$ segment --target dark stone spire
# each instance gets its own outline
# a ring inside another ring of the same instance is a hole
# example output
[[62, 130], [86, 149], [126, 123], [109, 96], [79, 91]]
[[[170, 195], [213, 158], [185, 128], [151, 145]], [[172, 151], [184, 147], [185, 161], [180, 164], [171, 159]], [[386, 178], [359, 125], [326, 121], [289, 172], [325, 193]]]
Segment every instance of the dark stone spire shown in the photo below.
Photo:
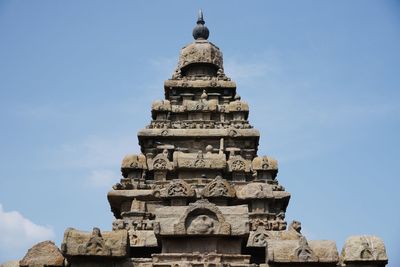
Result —
[[202, 39], [207, 40], [209, 36], [209, 31], [207, 27], [203, 25], [205, 24], [205, 22], [203, 18], [203, 14], [202, 10], [199, 10], [197, 24], [194, 28], [192, 33], [195, 40]]

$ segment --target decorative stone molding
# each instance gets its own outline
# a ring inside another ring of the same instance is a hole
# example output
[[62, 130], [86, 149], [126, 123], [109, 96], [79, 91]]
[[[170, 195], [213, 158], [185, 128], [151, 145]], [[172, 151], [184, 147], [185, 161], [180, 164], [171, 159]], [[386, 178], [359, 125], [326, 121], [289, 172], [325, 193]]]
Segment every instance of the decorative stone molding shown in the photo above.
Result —
[[183, 110], [186, 111], [192, 111], [190, 112], [197, 111], [204, 111], [215, 112], [217, 109], [217, 101], [213, 100], [206, 100], [202, 99], [198, 101], [185, 101], [183, 105]]
[[318, 261], [318, 258], [310, 247], [305, 237], [303, 236], [299, 239], [299, 243], [297, 247], [294, 251], [294, 257], [292, 261], [305, 262], [309, 262], [309, 261], [313, 262]]
[[222, 197], [230, 198], [235, 197], [236, 193], [234, 188], [229, 182], [218, 175], [215, 179], [208, 184], [206, 186], [202, 191], [202, 195], [207, 198]]
[[145, 155], [141, 154], [137, 155], [133, 154], [129, 155], [128, 155], [123, 158], [121, 166], [122, 169], [147, 169], [146, 159]]
[[178, 151], [173, 154], [174, 163], [177, 168], [184, 169], [216, 169], [220, 170], [225, 169], [226, 165], [226, 160], [224, 154], [204, 153], [201, 150], [197, 153], [185, 153]]
[[172, 162], [170, 162], [167, 155], [168, 155], [168, 153], [165, 149], [163, 152], [156, 155], [153, 159], [149, 159], [148, 161], [149, 167], [148, 165], [149, 170], [161, 170], [168, 171], [173, 170], [174, 167]]
[[263, 227], [258, 227], [256, 231], [251, 231], [248, 239], [247, 246], [250, 247], [266, 247], [268, 242], [267, 242], [270, 236], [269, 231], [265, 230], [265, 228]]
[[250, 172], [251, 166], [251, 161], [245, 160], [242, 156], [238, 155], [234, 156], [231, 156], [228, 160], [227, 162], [228, 166], [228, 171], [231, 172]]
[[231, 228], [230, 224], [226, 222], [225, 218], [219, 209], [213, 204], [204, 199], [202, 199], [190, 204], [183, 215], [180, 219], [178, 223], [174, 225], [174, 231], [176, 235], [211, 235], [209, 234], [218, 235], [229, 235], [231, 232]]
[[196, 194], [194, 189], [187, 183], [184, 180], [180, 179], [174, 179], [164, 188], [160, 190], [160, 196], [163, 198], [181, 198], [183, 197], [187, 198], [194, 197]]
[[341, 260], [345, 263], [354, 262], [380, 262], [386, 264], [388, 260], [385, 247], [382, 239], [376, 236], [369, 236], [365, 235], [363, 236], [352, 236], [347, 239], [342, 250], [341, 256]]
[[76, 230], [72, 228], [68, 228], [65, 232], [63, 242], [61, 248], [65, 257], [70, 258], [81, 256], [111, 257], [126, 257], [128, 249], [128, 234], [126, 230], [121, 230], [101, 233], [100, 229], [95, 227], [91, 233]]
[[278, 164], [276, 160], [270, 157], [264, 156], [260, 157], [255, 157], [252, 162], [252, 169], [257, 171], [258, 170], [273, 170], [277, 171], [278, 169]]
[[232, 112], [243, 112], [248, 113], [249, 109], [249, 107], [247, 103], [243, 101], [237, 100], [230, 102], [228, 106], [227, 111]]
[[157, 100], [152, 103], [152, 111], [158, 111], [167, 112], [171, 111], [171, 104], [169, 100]]
[[337, 249], [335, 243], [336, 242], [324, 240], [312, 241], [307, 241], [305, 237], [302, 236], [299, 240], [269, 240], [267, 248], [267, 260], [269, 264], [279, 264], [314, 263], [321, 263], [335, 265], [338, 263], [339, 259]]
[[238, 199], [261, 199], [274, 198], [273, 190], [272, 189], [272, 185], [265, 183], [257, 182], [253, 182], [245, 185], [237, 189], [237, 195]]

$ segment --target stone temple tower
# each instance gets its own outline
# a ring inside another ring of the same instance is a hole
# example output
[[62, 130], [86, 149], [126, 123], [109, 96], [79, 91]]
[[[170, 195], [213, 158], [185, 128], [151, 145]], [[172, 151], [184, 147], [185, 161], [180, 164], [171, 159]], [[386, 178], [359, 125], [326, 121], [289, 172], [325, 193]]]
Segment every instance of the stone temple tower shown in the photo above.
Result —
[[40, 243], [32, 248], [21, 262], [19, 266], [99, 266], [170, 267], [235, 266], [239, 267], [258, 266], [386, 266], [387, 258], [383, 241], [376, 236], [352, 236], [345, 242], [340, 257], [334, 241], [320, 240], [308, 240], [301, 232], [301, 223], [296, 220], [287, 225], [285, 214], [291, 194], [277, 181], [278, 167], [277, 161], [271, 157], [258, 155], [259, 132], [248, 122], [249, 106], [238, 94], [235, 82], [226, 76], [223, 66], [223, 56], [219, 48], [208, 40], [209, 33], [200, 10], [196, 26], [193, 30], [194, 41], [181, 49], [178, 65], [171, 78], [164, 83], [165, 99], [153, 102], [151, 109], [151, 123], [138, 133], [141, 154], [127, 156], [123, 159], [121, 170], [123, 177], [107, 195], [115, 219], [110, 232], [102, 232], [97, 227], [88, 233], [70, 228], [65, 231], [64, 239], [60, 250], [51, 242]]

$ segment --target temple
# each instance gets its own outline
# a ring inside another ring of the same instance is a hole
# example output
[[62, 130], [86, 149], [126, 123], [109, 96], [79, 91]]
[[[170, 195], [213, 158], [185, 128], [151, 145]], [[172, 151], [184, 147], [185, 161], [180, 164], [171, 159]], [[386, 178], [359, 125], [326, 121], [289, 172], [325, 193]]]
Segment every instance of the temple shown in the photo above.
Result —
[[141, 154], [124, 156], [121, 168], [122, 178], [107, 195], [115, 219], [112, 223], [112, 231], [102, 231], [95, 227], [90, 233], [70, 228], [65, 231], [63, 242], [59, 250], [50, 240], [35, 245], [20, 262], [20, 266], [61, 266], [84, 267], [88, 266], [165, 267], [182, 267], [233, 266], [237, 267], [320, 266], [383, 267], [388, 261], [383, 241], [375, 236], [352, 236], [347, 239], [340, 255], [334, 241], [324, 240], [309, 240], [302, 234], [300, 221], [285, 222], [285, 213], [291, 196], [277, 180], [278, 168], [277, 160], [269, 156], [257, 155], [260, 133], [248, 122], [249, 106], [238, 94], [235, 82], [224, 73], [222, 50], [208, 40], [209, 32], [200, 10], [196, 26], [193, 30], [194, 41], [181, 49], [178, 64], [171, 78], [164, 82], [165, 99], [155, 101], [151, 107], [151, 122], [138, 133]]

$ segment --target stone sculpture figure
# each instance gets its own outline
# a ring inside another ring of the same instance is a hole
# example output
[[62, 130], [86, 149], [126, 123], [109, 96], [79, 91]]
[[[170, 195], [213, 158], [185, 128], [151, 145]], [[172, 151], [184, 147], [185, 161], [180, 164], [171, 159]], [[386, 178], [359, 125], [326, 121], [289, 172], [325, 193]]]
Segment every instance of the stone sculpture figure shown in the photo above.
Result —
[[92, 235], [89, 240], [86, 244], [81, 250], [83, 250], [84, 249], [86, 254], [93, 255], [107, 255], [111, 256], [111, 251], [106, 244], [101, 234], [100, 228], [94, 227], [92, 233]]

